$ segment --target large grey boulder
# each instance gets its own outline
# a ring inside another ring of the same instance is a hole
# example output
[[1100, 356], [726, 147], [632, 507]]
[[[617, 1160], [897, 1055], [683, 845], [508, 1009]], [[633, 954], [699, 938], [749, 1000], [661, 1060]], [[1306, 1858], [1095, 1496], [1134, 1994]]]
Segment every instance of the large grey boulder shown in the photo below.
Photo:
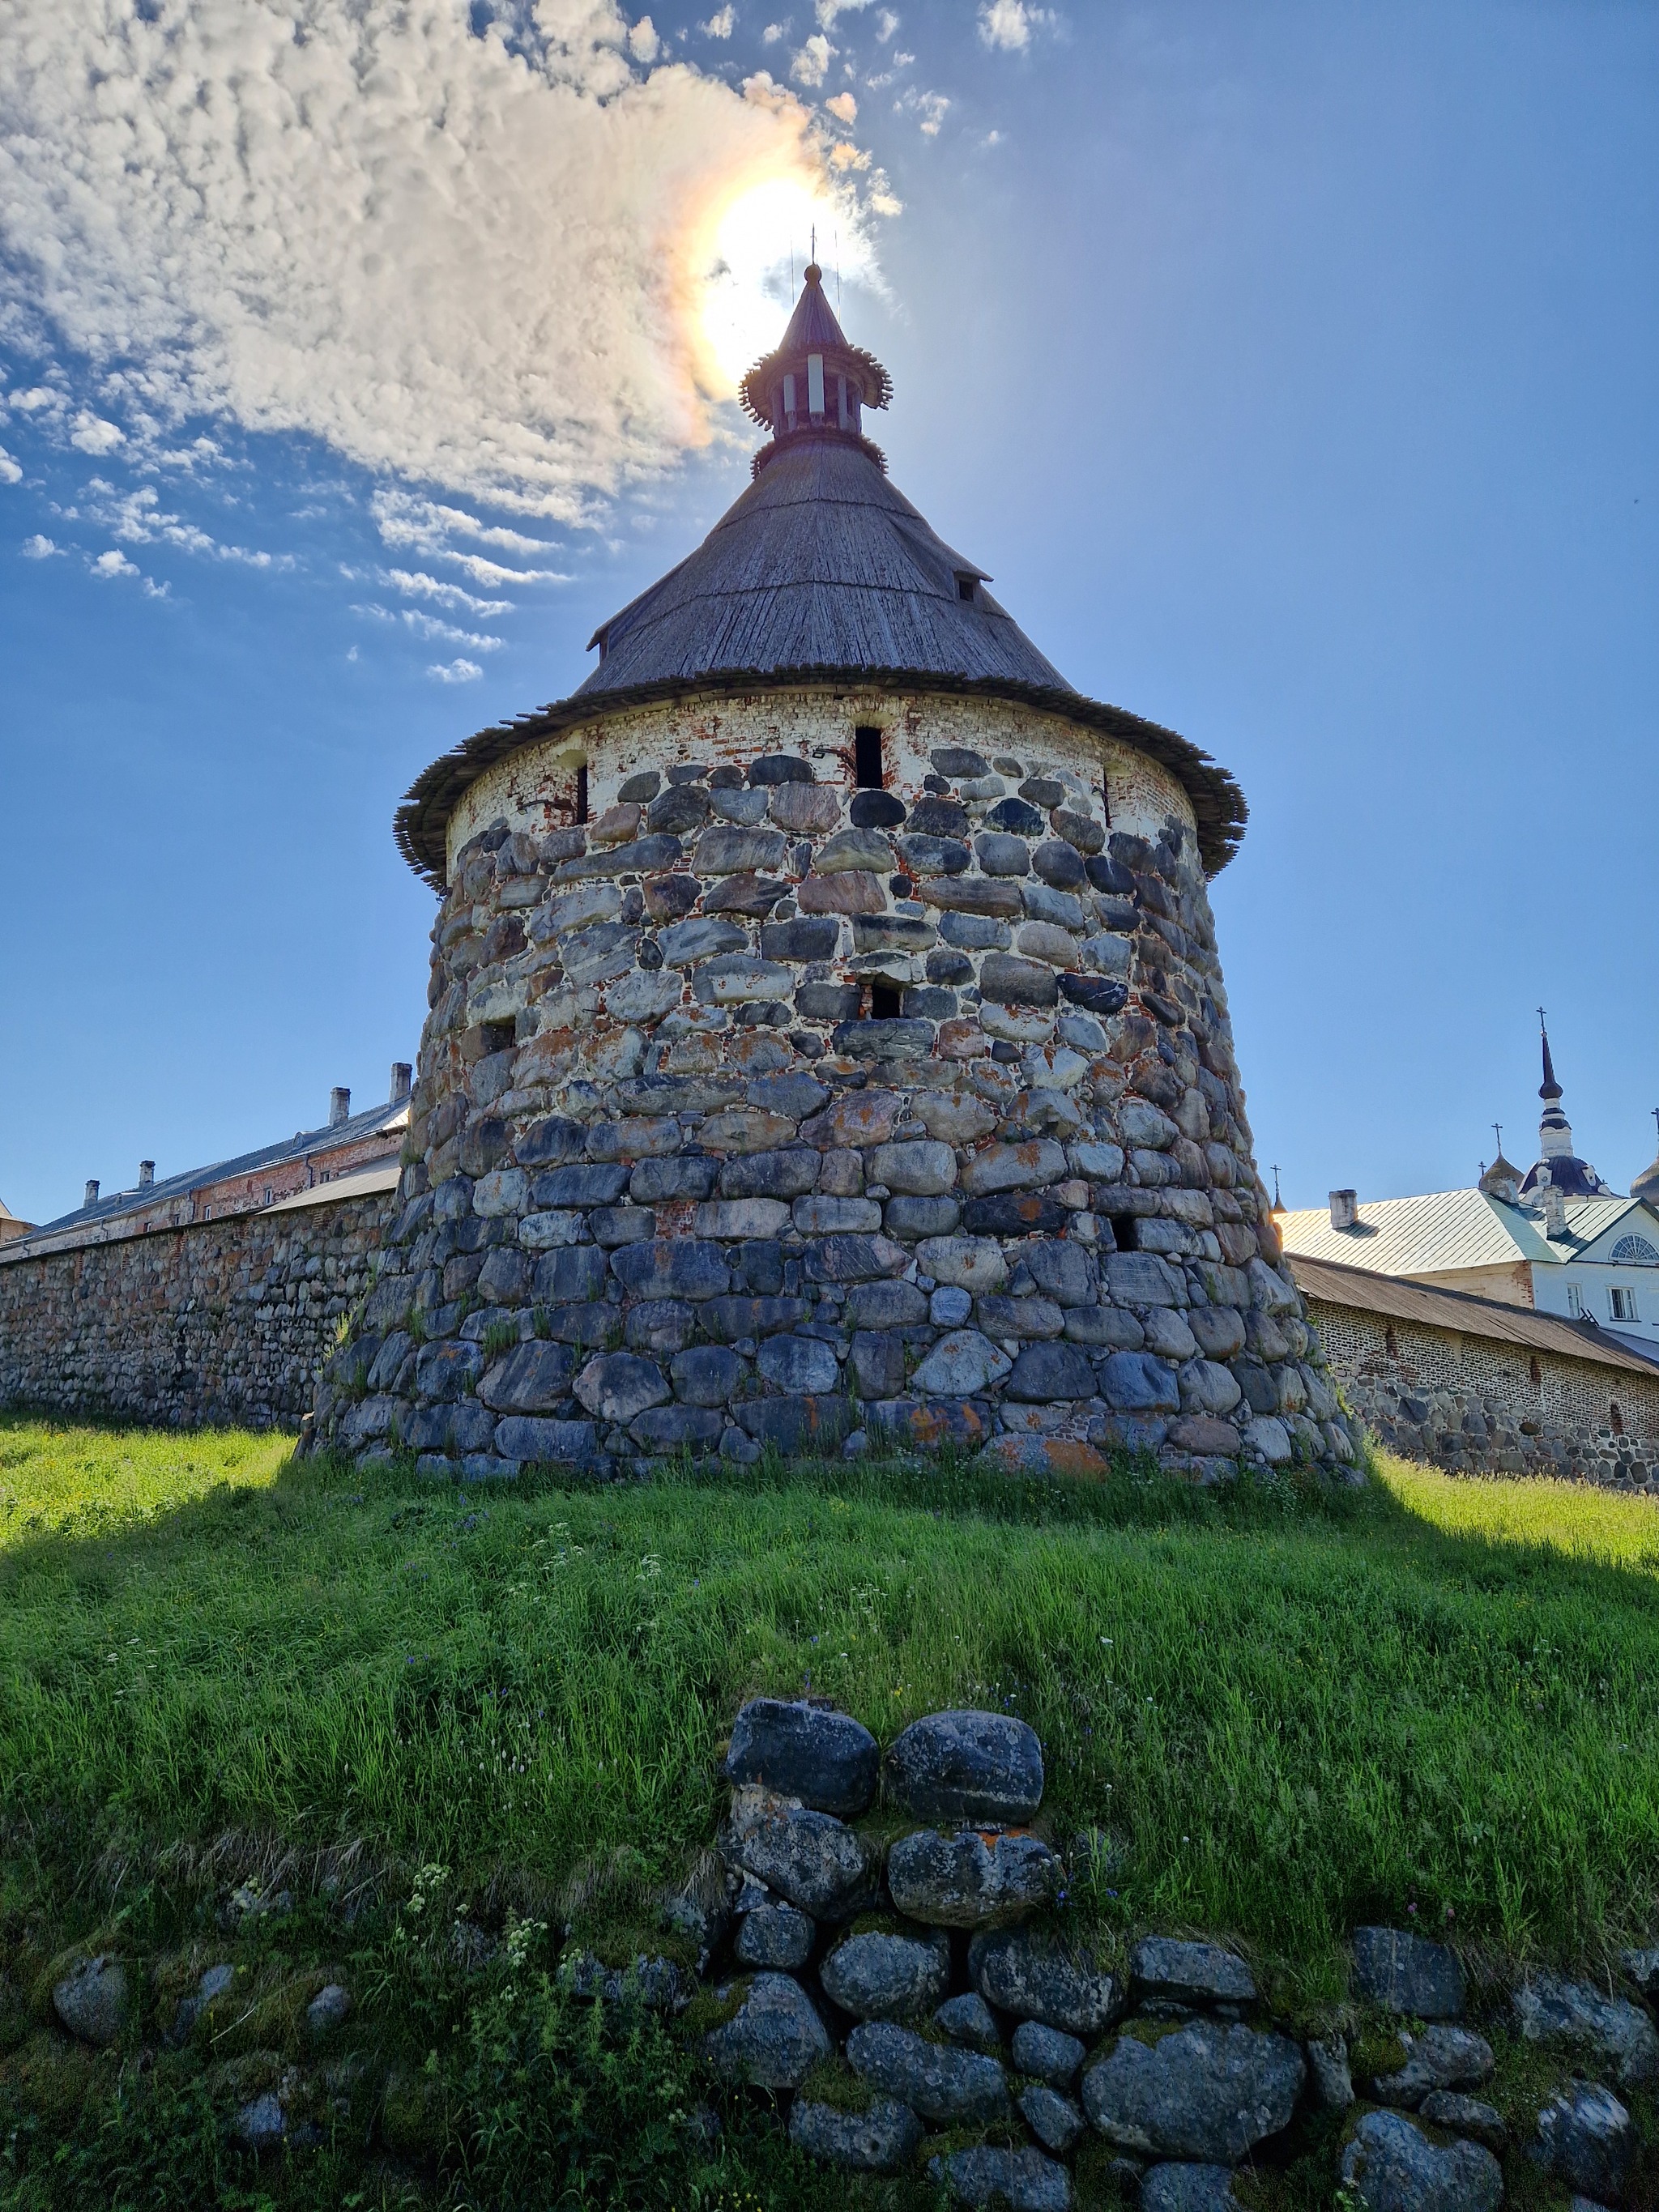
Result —
[[888, 1856], [888, 1884], [895, 1905], [904, 1916], [932, 1925], [970, 1928], [1011, 1919], [1052, 1901], [1063, 1884], [1063, 1868], [1048, 1846], [1028, 1832], [988, 1835], [969, 1829], [950, 1837], [923, 1829], [893, 1844]]
[[1122, 2008], [1123, 1991], [1121, 1981], [1085, 1952], [1066, 1948], [1048, 1929], [1016, 1928], [986, 1931], [971, 1940], [968, 1958], [969, 1977], [986, 2002], [1018, 2018], [1030, 2018], [1087, 2039], [1101, 2034]]
[[1282, 2036], [1200, 2019], [1168, 2033], [1149, 2029], [1122, 2033], [1083, 2076], [1083, 2103], [1091, 2123], [1109, 2142], [1141, 2154], [1231, 2163], [1287, 2124], [1304, 2081], [1305, 2065], [1300, 2047]]
[[799, 2088], [814, 2067], [831, 2054], [834, 2044], [816, 2009], [799, 1984], [787, 1975], [766, 1972], [754, 1977], [734, 2017], [706, 2036], [702, 2048], [711, 2069], [723, 2078], [773, 2090]]
[[961, 1710], [927, 1716], [904, 1729], [888, 1751], [885, 1772], [888, 1792], [905, 1809], [921, 1820], [1017, 1824], [1029, 1820], [1040, 1808], [1044, 1780], [1042, 1747], [1034, 1729], [1014, 1716]]
[[1638, 1989], [1649, 1998], [1659, 1997], [1659, 1946], [1623, 1951], [1620, 1955], [1623, 1966]]
[[1342, 2036], [1334, 2034], [1310, 2039], [1305, 2049], [1316, 2098], [1320, 2105], [1328, 2111], [1346, 2111], [1355, 2100], [1347, 2045]]
[[1355, 1982], [1361, 1996], [1385, 2009], [1428, 2021], [1461, 2018], [1465, 1999], [1464, 1977], [1456, 1958], [1446, 1947], [1407, 1931], [1366, 1926], [1353, 1931]]
[[52, 2006], [62, 2026], [78, 2039], [97, 2047], [107, 2047], [117, 2040], [125, 2019], [128, 1995], [127, 1978], [121, 1961], [112, 1954], [101, 1954], [80, 1962], [52, 1989]]
[[1010, 2109], [1006, 2078], [1000, 2061], [977, 2053], [934, 2044], [908, 2028], [886, 2022], [862, 2022], [850, 2032], [844, 2049], [849, 2064], [877, 2090], [900, 2099], [925, 2118], [939, 2121], [984, 2122], [1005, 2118]]
[[277, 2095], [268, 2091], [242, 2106], [237, 2112], [232, 2124], [234, 2136], [246, 2148], [258, 2153], [276, 2149], [283, 2144], [287, 2134], [286, 2112]]
[[1515, 2014], [1522, 2036], [1528, 2041], [1558, 2040], [1592, 2052], [1615, 2066], [1620, 2083], [1627, 2087], [1649, 2082], [1659, 2073], [1659, 2036], [1648, 2013], [1626, 2000], [1606, 1996], [1592, 1987], [1540, 1972], [1528, 1976], [1514, 1995]]
[[1576, 2080], [1548, 2100], [1538, 2114], [1537, 2151], [1539, 2160], [1574, 2190], [1604, 2204], [1617, 2204], [1622, 2193], [1636, 2142], [1631, 2115], [1618, 2098], [1605, 2087]]
[[942, 1930], [934, 1929], [924, 1936], [898, 1935], [872, 1930], [847, 1935], [822, 1961], [819, 1976], [825, 1994], [844, 2011], [861, 2019], [895, 2019], [931, 2011], [945, 1997], [950, 1981], [950, 1942]]
[[849, 1820], [866, 1812], [874, 1797], [879, 1771], [879, 1749], [874, 1736], [851, 1716], [800, 1701], [762, 1698], [750, 1700], [738, 1711], [726, 1761], [726, 1777], [734, 1784], [757, 1784], [776, 1794], [797, 1799], [805, 1807]]
[[953, 2042], [996, 2056], [1000, 2047], [1000, 2036], [996, 2020], [983, 1999], [975, 1993], [966, 1993], [948, 1999], [934, 2011], [934, 2025]]
[[805, 1965], [811, 1954], [817, 1930], [812, 1919], [790, 1905], [769, 1900], [742, 1915], [733, 1944], [734, 1956], [744, 1966], [793, 1972]]
[[1377, 2101], [1413, 2110], [1431, 2091], [1468, 2088], [1489, 2078], [1496, 2063], [1490, 2044], [1474, 2032], [1449, 2023], [1435, 2023], [1418, 2033], [1402, 2032], [1398, 2039], [1407, 2053], [1402, 2067], [1375, 2080], [1371, 2088]]
[[838, 1920], [849, 1917], [874, 1899], [878, 1856], [873, 1847], [834, 1816], [807, 1808], [748, 1784], [734, 1790], [726, 1849], [738, 1865], [802, 1911], [817, 1919]]
[[925, 2132], [915, 2112], [897, 2100], [878, 2097], [866, 2112], [852, 2114], [804, 2098], [797, 2098], [789, 2118], [789, 2136], [797, 2147], [814, 2156], [850, 2171], [884, 2173], [897, 2172], [912, 2161]]
[[1079, 2039], [1037, 2021], [1027, 2020], [1017, 2026], [1011, 2041], [1011, 2055], [1015, 2071], [1062, 2089], [1069, 2087], [1086, 2057], [1086, 2047]]
[[1507, 2147], [1508, 2130], [1502, 2114], [1490, 2104], [1465, 2094], [1446, 2090], [1436, 2090], [1427, 2094], [1419, 2109], [1421, 2118], [1451, 2133], [1480, 2142], [1500, 2155]]
[[1066, 2168], [1033, 2148], [1012, 2149], [980, 2146], [929, 2160], [929, 2178], [944, 2183], [952, 2198], [975, 2208], [1003, 2203], [1010, 2212], [1070, 2212], [1073, 2184]]
[[1212, 2163], [1164, 2162], [1150, 2167], [1143, 2177], [1140, 2191], [1140, 2212], [1241, 2212], [1232, 2191], [1233, 2172], [1231, 2166]]
[[1503, 2198], [1502, 2169], [1489, 2150], [1464, 2140], [1443, 2149], [1436, 2146], [1404, 2114], [1375, 2111], [1362, 2118], [1343, 2154], [1341, 2179], [1370, 2212], [1496, 2212]]
[[1248, 2004], [1255, 2002], [1258, 1992], [1253, 1974], [1245, 1961], [1216, 1944], [1150, 1936], [1135, 1944], [1131, 1953], [1132, 1981], [1136, 1996], [1196, 2005], [1218, 2003]]
[[1056, 2156], [1066, 2156], [1087, 2129], [1084, 2116], [1072, 2099], [1042, 2082], [1030, 2085], [1018, 2100], [1018, 2109], [1040, 2144]]

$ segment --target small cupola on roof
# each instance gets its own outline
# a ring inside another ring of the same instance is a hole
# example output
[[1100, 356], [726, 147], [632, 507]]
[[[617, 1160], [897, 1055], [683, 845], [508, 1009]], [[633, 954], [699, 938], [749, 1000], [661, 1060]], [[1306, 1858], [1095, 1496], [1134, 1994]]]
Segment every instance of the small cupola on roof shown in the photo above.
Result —
[[1538, 1093], [1544, 1104], [1540, 1124], [1540, 1158], [1528, 1171], [1520, 1188], [1523, 1197], [1549, 1186], [1568, 1196], [1597, 1196], [1610, 1191], [1590, 1164], [1576, 1155], [1572, 1130], [1560, 1103], [1564, 1093], [1554, 1072], [1547, 1030], [1540, 1009], [1543, 1079]]
[[883, 456], [862, 437], [863, 410], [885, 409], [893, 388], [887, 371], [871, 352], [848, 344], [823, 291], [821, 270], [814, 261], [806, 266], [803, 292], [778, 347], [751, 367], [739, 386], [742, 404], [753, 420], [773, 432], [773, 442], [757, 452], [753, 466], [757, 474], [785, 443], [798, 437], [830, 435], [858, 440], [884, 467]]
[[[1659, 1154], [1653, 1162], [1632, 1184], [1630, 1195], [1654, 1206], [1659, 1206]], [[1659, 1109], [1654, 1109], [1653, 1112], [1656, 1123], [1659, 1125]]]

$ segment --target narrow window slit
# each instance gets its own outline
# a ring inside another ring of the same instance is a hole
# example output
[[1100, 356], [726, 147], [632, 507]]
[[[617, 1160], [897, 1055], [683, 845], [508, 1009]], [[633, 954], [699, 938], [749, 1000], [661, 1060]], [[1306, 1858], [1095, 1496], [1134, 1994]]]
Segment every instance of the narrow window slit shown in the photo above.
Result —
[[883, 735], [880, 728], [860, 726], [854, 732], [854, 783], [860, 788], [884, 788], [885, 778], [883, 755]]

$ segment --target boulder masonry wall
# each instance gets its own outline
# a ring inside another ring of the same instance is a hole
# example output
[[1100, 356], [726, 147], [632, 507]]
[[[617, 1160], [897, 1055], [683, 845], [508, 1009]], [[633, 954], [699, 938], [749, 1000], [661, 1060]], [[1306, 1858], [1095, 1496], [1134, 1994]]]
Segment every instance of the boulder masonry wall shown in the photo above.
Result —
[[335, 1347], [346, 1316], [368, 1290], [375, 1255], [397, 1200], [387, 1193], [295, 1208], [240, 1214], [25, 1258], [0, 1257], [0, 1404], [77, 1417], [112, 1416], [167, 1425], [296, 1426], [310, 1408], [319, 1372]]

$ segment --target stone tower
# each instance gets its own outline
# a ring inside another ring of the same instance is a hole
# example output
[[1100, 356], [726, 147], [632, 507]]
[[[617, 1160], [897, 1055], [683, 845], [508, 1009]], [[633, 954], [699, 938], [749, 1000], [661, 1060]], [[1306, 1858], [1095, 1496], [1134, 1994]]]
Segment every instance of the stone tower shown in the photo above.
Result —
[[1357, 1449], [1279, 1251], [1252, 1152], [1205, 884], [1237, 848], [1246, 811], [1234, 781], [1182, 737], [1073, 691], [989, 592], [988, 572], [945, 545], [892, 484], [864, 422], [890, 398], [886, 370], [843, 337], [813, 266], [781, 345], [744, 379], [743, 400], [766, 431], [750, 486], [696, 551], [598, 631], [599, 666], [572, 698], [471, 738], [422, 774], [397, 817], [400, 848], [441, 896], [398, 1220], [378, 1285], [319, 1389], [318, 1433], [360, 1455], [401, 1448], [474, 1480], [538, 1462], [621, 1463], [651, 1454], [831, 1447], [856, 1431], [999, 1444], [1015, 1462], [1062, 1464], [1080, 1443], [1140, 1446], [1206, 1480], [1255, 1462], [1352, 1466]]

